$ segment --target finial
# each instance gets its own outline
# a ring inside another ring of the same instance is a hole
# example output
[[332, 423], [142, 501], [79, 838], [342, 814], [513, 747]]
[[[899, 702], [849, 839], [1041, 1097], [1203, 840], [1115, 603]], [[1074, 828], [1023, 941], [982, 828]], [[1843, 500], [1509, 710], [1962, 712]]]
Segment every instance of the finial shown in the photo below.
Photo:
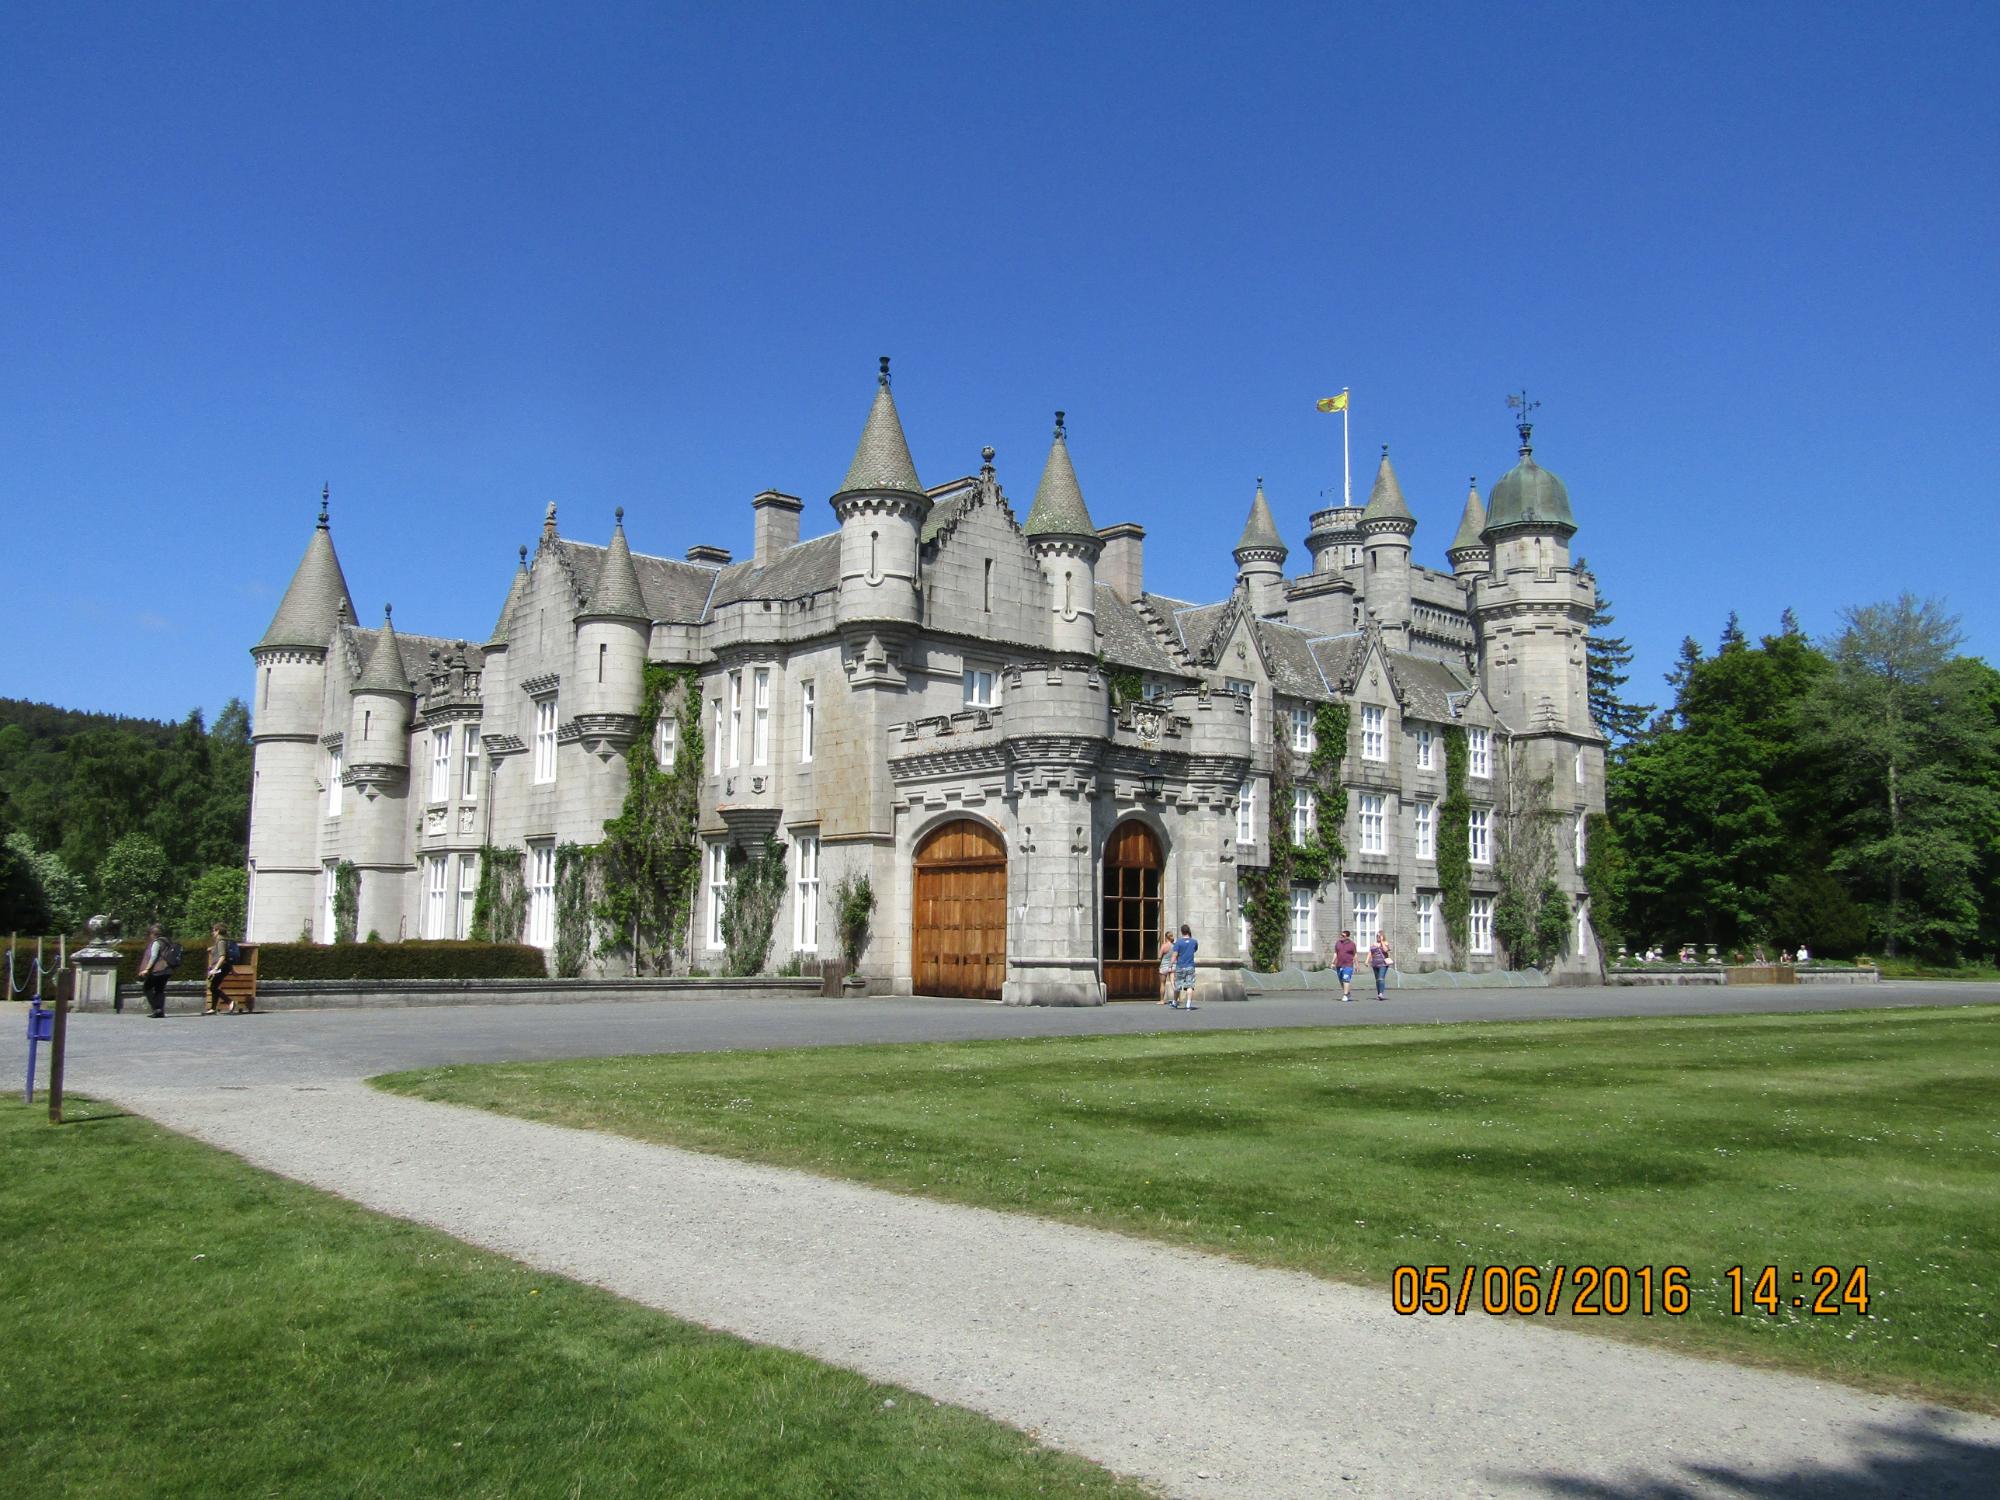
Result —
[[526, 544], [521, 544], [518, 548], [519, 566], [525, 571], [527, 564], [527, 557], [528, 549]]
[[1389, 457], [1389, 444], [1385, 442], [1381, 445], [1381, 457], [1385, 460]]
[[330, 496], [330, 484], [323, 482], [321, 502], [317, 524], [319, 530], [329, 530], [328, 511], [328, 503]]
[[549, 501], [545, 511], [545, 522], [553, 522], [556, 517], [557, 509], [555, 501]]
[[1263, 481], [1263, 476], [1259, 475], [1256, 478], [1256, 486], [1259, 491], [1262, 489], [1264, 480]]
[[385, 624], [389, 624], [392, 614], [393, 605], [385, 603], [384, 610]]
[[890, 357], [885, 355], [879, 357], [879, 366], [878, 383], [881, 388], [886, 391], [890, 388]]
[[1477, 478], [1476, 474], [1469, 477], [1469, 487], [1476, 492], [1477, 486]]
[[1065, 439], [1065, 419], [1066, 415], [1063, 410], [1057, 410], [1055, 414], [1055, 438], [1060, 439]]
[[622, 529], [622, 523], [624, 512], [622, 505], [615, 508], [615, 524]]
[[1521, 440], [1520, 456], [1524, 459], [1531, 457], [1532, 413], [1539, 408], [1540, 402], [1531, 400], [1524, 389], [1506, 398], [1507, 406], [1517, 414], [1516, 426]]
[[982, 473], [989, 475], [993, 472], [996, 449], [990, 444], [981, 448], [982, 468]]

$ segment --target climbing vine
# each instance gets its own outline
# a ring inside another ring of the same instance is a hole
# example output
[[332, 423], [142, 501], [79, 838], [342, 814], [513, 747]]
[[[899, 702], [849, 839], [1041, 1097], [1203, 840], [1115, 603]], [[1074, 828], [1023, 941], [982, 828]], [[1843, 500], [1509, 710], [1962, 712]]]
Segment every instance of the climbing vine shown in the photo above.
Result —
[[337, 943], [353, 943], [356, 937], [360, 878], [358, 869], [352, 861], [342, 860], [335, 866], [333, 904], [334, 931], [333, 941]]
[[869, 875], [844, 875], [835, 887], [834, 898], [835, 914], [843, 960], [849, 973], [856, 969], [868, 936], [869, 927], [875, 908], [875, 899]]
[[725, 972], [735, 977], [761, 973], [771, 945], [773, 924], [784, 895], [786, 876], [785, 843], [771, 838], [758, 853], [740, 855], [732, 861], [721, 922], [725, 948]]
[[1494, 913], [1494, 934], [1506, 951], [1511, 965], [1545, 968], [1568, 947], [1570, 905], [1556, 881], [1557, 825], [1563, 815], [1553, 807], [1553, 774], [1547, 781], [1516, 765], [1511, 745], [1503, 789], [1504, 801], [1497, 820], [1497, 882], [1499, 890]]
[[1463, 960], [1468, 951], [1470, 906], [1470, 802], [1466, 789], [1468, 748], [1465, 728], [1451, 724], [1444, 732], [1445, 770], [1445, 795], [1440, 808], [1436, 840], [1438, 876], [1445, 927], [1454, 952]]
[[[641, 716], [636, 738], [627, 751], [628, 788], [621, 814], [605, 823], [603, 841], [597, 846], [600, 893], [593, 905], [606, 949], [630, 955], [635, 974], [664, 973], [676, 953], [684, 953], [699, 874], [700, 854], [696, 833], [703, 748], [701, 701], [694, 669], [649, 662], [645, 668]], [[659, 765], [657, 727], [663, 714], [673, 716], [676, 752], [670, 768]]]
[[[1267, 867], [1244, 876], [1244, 912], [1250, 928], [1252, 965], [1261, 972], [1275, 972], [1287, 952], [1290, 929], [1290, 891], [1294, 884], [1322, 885], [1335, 878], [1347, 854], [1341, 834], [1347, 809], [1347, 792], [1341, 775], [1348, 744], [1350, 709], [1345, 703], [1320, 704], [1314, 719], [1313, 744], [1302, 776], [1294, 771], [1289, 718], [1280, 715], [1274, 729], [1271, 786], [1266, 831]], [[1295, 791], [1302, 783], [1314, 793], [1314, 824], [1302, 842], [1291, 837]]]
[[1128, 704], [1141, 701], [1144, 697], [1144, 676], [1136, 670], [1111, 667], [1100, 654], [1099, 659], [1100, 671], [1112, 690], [1112, 707], [1114, 711]]
[[521, 941], [527, 906], [523, 851], [488, 845], [480, 850], [479, 878], [475, 890], [470, 936], [474, 941], [513, 943]]
[[556, 850], [553, 962], [556, 978], [580, 978], [593, 953], [593, 918], [602, 897], [602, 865], [599, 846], [587, 846], [565, 841]]

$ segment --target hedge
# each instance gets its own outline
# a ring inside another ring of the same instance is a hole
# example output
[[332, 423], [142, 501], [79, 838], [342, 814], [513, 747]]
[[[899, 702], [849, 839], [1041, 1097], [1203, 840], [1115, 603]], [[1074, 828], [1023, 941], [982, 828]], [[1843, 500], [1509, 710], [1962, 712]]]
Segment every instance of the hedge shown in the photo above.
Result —
[[[542, 950], [527, 944], [486, 944], [461, 941], [407, 941], [399, 943], [318, 944], [293, 942], [257, 944], [259, 981], [290, 980], [547, 978], [547, 968]], [[207, 970], [208, 944], [206, 935], [195, 941], [183, 939], [183, 962], [173, 976], [174, 980], [200, 980]], [[144, 939], [120, 941], [119, 983], [137, 985], [137, 963], [146, 945]]]

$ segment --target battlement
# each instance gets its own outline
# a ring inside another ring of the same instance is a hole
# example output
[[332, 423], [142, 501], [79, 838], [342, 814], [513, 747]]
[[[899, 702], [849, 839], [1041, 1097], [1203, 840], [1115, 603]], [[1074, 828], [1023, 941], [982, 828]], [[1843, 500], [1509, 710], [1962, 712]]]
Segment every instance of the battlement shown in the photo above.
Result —
[[1005, 732], [1008, 738], [1049, 736], [1109, 738], [1111, 717], [1111, 693], [1097, 664], [1089, 659], [1049, 662], [1009, 662], [1002, 670], [1002, 701], [1005, 711]]

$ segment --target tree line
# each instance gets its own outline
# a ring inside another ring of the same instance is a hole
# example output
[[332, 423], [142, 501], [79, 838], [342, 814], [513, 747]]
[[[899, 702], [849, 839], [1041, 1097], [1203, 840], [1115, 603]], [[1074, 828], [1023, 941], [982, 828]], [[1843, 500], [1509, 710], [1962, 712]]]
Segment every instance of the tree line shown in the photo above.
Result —
[[1667, 680], [1673, 701], [1659, 710], [1623, 698], [1630, 647], [1611, 634], [1608, 603], [1593, 621], [1589, 666], [1593, 715], [1609, 739], [1606, 815], [1596, 829], [1586, 870], [1599, 935], [1608, 944], [1714, 943], [1726, 949], [1807, 947], [1823, 956], [1910, 955], [1951, 964], [2000, 949], [2000, 671], [1964, 653], [1957, 620], [1938, 602], [1904, 595], [1893, 601], [1845, 610], [1838, 630], [1819, 642], [1807, 638], [1788, 609], [1773, 632], [1753, 642], [1731, 612], [1712, 655], [1688, 637]]
[[99, 911], [118, 917], [129, 935], [155, 919], [184, 934], [204, 931], [215, 920], [240, 933], [244, 914], [251, 759], [249, 712], [232, 698], [209, 727], [198, 709], [177, 723], [75, 711], [21, 700], [0, 699], [0, 932], [76, 933]]

